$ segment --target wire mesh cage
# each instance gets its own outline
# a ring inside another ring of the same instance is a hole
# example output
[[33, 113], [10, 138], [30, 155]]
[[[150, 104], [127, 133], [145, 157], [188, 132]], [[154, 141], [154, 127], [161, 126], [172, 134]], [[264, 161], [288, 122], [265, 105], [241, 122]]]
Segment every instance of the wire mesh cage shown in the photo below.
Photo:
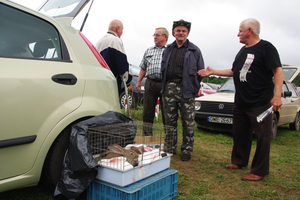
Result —
[[177, 136], [173, 127], [153, 124], [121, 123], [123, 124], [117, 124], [94, 127], [88, 129], [88, 138], [93, 156], [100, 166], [115, 168], [119, 170], [124, 170], [131, 169], [137, 166], [145, 165], [167, 156], [171, 156], [174, 152], [172, 150], [177, 142]]

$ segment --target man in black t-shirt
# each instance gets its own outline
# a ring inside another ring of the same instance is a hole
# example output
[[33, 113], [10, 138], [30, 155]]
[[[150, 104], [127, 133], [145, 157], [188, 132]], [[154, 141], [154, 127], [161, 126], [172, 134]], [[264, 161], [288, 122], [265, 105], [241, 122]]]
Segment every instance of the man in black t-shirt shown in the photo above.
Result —
[[262, 179], [269, 174], [269, 157], [270, 151], [271, 129], [272, 116], [270, 115], [261, 122], [257, 122], [256, 117], [272, 105], [275, 112], [282, 106], [281, 97], [281, 92], [283, 81], [283, 73], [279, 56], [275, 47], [270, 42], [259, 39], [260, 25], [256, 19], [246, 19], [240, 23], [238, 36], [241, 43], [246, 44], [241, 49], [236, 56], [231, 69], [221, 70], [215, 70], [208, 66], [206, 69], [198, 71], [198, 74], [202, 76], [216, 75], [233, 77], [236, 90], [233, 114], [233, 136], [234, 144], [231, 157], [232, 164], [224, 166], [229, 169], [239, 169], [248, 165], [251, 148], [253, 132], [257, 139], [256, 151], [251, 166], [251, 173], [242, 177], [242, 180], [257, 181]]

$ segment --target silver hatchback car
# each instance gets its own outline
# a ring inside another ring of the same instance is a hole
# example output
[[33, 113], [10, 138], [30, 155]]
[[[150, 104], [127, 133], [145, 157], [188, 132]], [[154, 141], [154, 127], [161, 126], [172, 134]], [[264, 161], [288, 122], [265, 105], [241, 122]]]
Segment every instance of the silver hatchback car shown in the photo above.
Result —
[[49, 1], [38, 12], [6, 0], [0, 0], [0, 75], [0, 128], [0, 192], [28, 186], [37, 185], [41, 180], [53, 188], [58, 180], [62, 169], [63, 161], [68, 145], [71, 126], [78, 122], [109, 111], [115, 111], [120, 112], [120, 107], [116, 79], [103, 59], [93, 46], [81, 32], [71, 27], [72, 20], [88, 1], [79, 0]]

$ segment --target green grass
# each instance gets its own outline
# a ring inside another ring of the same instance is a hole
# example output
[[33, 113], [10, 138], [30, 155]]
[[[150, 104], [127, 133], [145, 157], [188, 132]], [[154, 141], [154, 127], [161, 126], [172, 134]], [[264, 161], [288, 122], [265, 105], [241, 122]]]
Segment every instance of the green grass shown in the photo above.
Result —
[[[299, 149], [300, 139], [300, 131], [290, 131], [287, 125], [278, 128], [277, 138], [271, 141], [270, 166], [270, 175], [263, 180], [258, 182], [252, 182], [242, 181], [240, 178], [250, 172], [250, 166], [253, 156], [256, 144], [255, 140], [253, 141], [249, 167], [239, 170], [227, 170], [224, 165], [230, 163], [230, 156], [233, 143], [231, 135], [208, 131], [195, 129], [195, 137], [194, 150], [192, 158], [189, 162], [185, 162], [181, 161], [180, 144], [182, 140], [181, 135], [181, 123], [179, 120], [178, 127], [178, 134], [179, 134], [177, 154], [171, 157], [171, 168], [178, 171], [177, 194], [176, 200], [198, 200], [239, 199], [245, 200], [264, 199], [270, 199], [289, 200], [300, 199], [300, 153]], [[0, 199], [53, 199], [53, 193], [37, 187], [28, 188], [7, 192], [0, 194]], [[131, 117], [139, 123], [142, 123], [142, 113], [141, 109], [132, 110], [131, 109]], [[155, 121], [156, 124], [162, 124], [160, 116], [159, 121]]]
[[[271, 141], [270, 168], [270, 175], [263, 180], [258, 182], [246, 182], [241, 180], [242, 176], [250, 172], [250, 167], [257, 141], [253, 141], [249, 167], [241, 170], [229, 170], [224, 168], [224, 165], [230, 163], [230, 156], [233, 143], [231, 135], [220, 134], [202, 130], [196, 130], [194, 151], [192, 159], [188, 164], [180, 161], [180, 155], [172, 156], [171, 167], [183, 173], [185, 177], [190, 177], [190, 180], [184, 179], [187, 181], [178, 180], [178, 192], [177, 199], [300, 199], [300, 162], [299, 149], [298, 145], [300, 141], [300, 131], [290, 131], [286, 125], [278, 128], [278, 135], [276, 139]], [[181, 181], [185, 183], [184, 185], [180, 184]], [[181, 167], [185, 167], [183, 171]]]

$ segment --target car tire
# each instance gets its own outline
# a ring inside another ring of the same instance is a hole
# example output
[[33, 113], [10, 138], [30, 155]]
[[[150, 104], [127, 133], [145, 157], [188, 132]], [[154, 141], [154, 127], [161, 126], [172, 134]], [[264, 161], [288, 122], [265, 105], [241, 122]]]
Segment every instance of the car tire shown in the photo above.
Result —
[[278, 122], [276, 114], [275, 113], [273, 114], [272, 115], [271, 130], [271, 138], [274, 139], [276, 138], [277, 134], [277, 122]]
[[[121, 93], [120, 98], [120, 102], [121, 108], [124, 108], [125, 107], [125, 103], [126, 97], [125, 91]], [[129, 108], [133, 108], [134, 102], [134, 101], [131, 94], [128, 94], [128, 100], [127, 105], [128, 103]]]
[[299, 112], [297, 112], [294, 122], [289, 124], [290, 131], [291, 130], [299, 130], [300, 124], [300, 116]]
[[54, 191], [55, 188], [57, 183], [60, 178], [63, 169], [63, 165], [67, 150], [68, 150], [71, 130], [71, 128], [66, 128], [56, 139], [52, 145], [47, 155], [46, 159], [44, 163], [42, 174], [41, 181], [40, 180], [41, 185], [46, 187], [53, 191]]

